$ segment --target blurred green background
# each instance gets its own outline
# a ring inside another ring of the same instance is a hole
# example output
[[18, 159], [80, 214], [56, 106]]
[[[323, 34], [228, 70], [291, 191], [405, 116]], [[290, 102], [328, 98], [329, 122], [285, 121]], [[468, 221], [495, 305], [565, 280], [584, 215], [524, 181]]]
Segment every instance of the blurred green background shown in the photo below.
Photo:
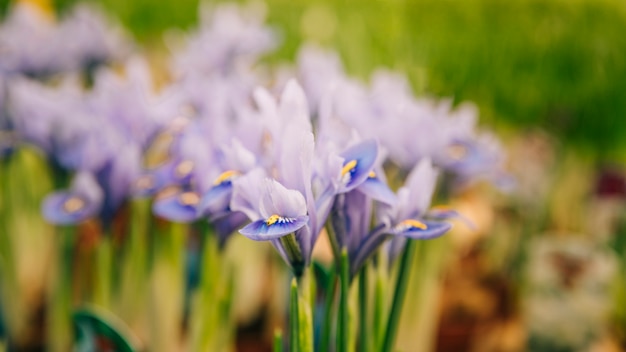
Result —
[[[626, 162], [626, 2], [622, 0], [503, 0], [325, 1], [269, 0], [267, 4], [269, 22], [281, 33], [283, 40], [281, 48], [267, 60], [293, 60], [299, 46], [304, 40], [314, 41], [336, 49], [341, 53], [348, 71], [365, 79], [370, 72], [381, 65], [406, 72], [418, 93], [452, 97], [457, 101], [470, 100], [478, 104], [481, 111], [481, 122], [502, 131], [541, 126], [557, 136], [566, 148], [572, 147], [603, 162]], [[170, 28], [192, 29], [197, 22], [198, 0], [157, 1], [149, 0], [96, 0], [131, 30], [137, 40], [149, 46], [162, 46], [162, 34]], [[54, 6], [62, 12], [77, 0], [54, 0]], [[2, 11], [6, 12], [7, 0], [2, 0]]]

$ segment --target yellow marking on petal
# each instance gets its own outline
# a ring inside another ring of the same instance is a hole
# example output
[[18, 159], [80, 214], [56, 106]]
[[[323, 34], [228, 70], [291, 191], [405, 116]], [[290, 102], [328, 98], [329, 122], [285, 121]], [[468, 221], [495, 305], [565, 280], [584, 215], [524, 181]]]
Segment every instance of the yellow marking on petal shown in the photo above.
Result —
[[376, 178], [376, 173], [374, 171], [370, 171], [369, 175], [368, 173], [368, 178]]
[[152, 188], [154, 185], [154, 180], [153, 176], [149, 175], [144, 175], [139, 178], [136, 182], [136, 187], [143, 190]]
[[184, 205], [195, 205], [199, 203], [200, 202], [200, 198], [196, 193], [192, 192], [183, 192], [179, 197], [179, 202]]
[[68, 213], [74, 213], [84, 208], [85, 204], [84, 200], [78, 197], [73, 196], [69, 198], [63, 203], [63, 209]]
[[178, 164], [175, 170], [175, 173], [178, 178], [182, 178], [188, 175], [193, 171], [194, 167], [194, 166], [193, 162], [189, 160], [185, 160]]
[[450, 157], [456, 160], [458, 160], [462, 159], [467, 155], [468, 151], [467, 147], [461, 144], [452, 144], [447, 148], [447, 152]]
[[409, 220], [405, 220], [400, 223], [398, 226], [410, 228], [408, 227], [417, 228], [422, 230], [426, 230], [428, 228], [426, 224], [420, 221], [412, 219], [407, 219]]
[[280, 220], [282, 219], [282, 217], [278, 215], [274, 214], [275, 215], [271, 215], [266, 221], [266, 225], [269, 226], [273, 225], [274, 224]]
[[235, 177], [241, 174], [239, 172], [235, 170], [227, 170], [221, 174], [215, 179], [214, 184], [214, 185], [218, 185]]
[[273, 140], [272, 136], [270, 132], [266, 130], [264, 130], [262, 134], [262, 138], [261, 143], [263, 149], [266, 150], [271, 148], [273, 141]]
[[167, 162], [170, 157], [170, 148], [174, 141], [173, 135], [169, 133], [160, 133], [150, 145], [145, 155], [144, 164], [149, 168], [154, 168]]
[[355, 169], [357, 165], [357, 160], [352, 160], [350, 161], [344, 165], [341, 171], [341, 174], [342, 178], [344, 176]]
[[189, 125], [190, 121], [189, 117], [183, 116], [176, 116], [170, 123], [168, 127], [168, 130], [172, 133], [177, 134], [181, 132]]

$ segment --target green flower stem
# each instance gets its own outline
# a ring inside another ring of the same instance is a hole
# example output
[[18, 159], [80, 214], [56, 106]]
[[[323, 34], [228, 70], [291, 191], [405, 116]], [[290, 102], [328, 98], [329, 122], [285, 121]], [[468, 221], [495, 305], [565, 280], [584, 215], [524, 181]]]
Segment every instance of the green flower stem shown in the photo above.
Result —
[[101, 237], [96, 249], [95, 257], [95, 270], [93, 299], [93, 303], [109, 310], [111, 306], [112, 280], [112, 260], [113, 252], [111, 235], [105, 232]]
[[331, 334], [333, 323], [333, 317], [332, 310], [336, 292], [337, 284], [337, 274], [334, 267], [330, 274], [330, 277], [326, 289], [325, 303], [324, 310], [324, 322], [322, 326], [322, 331], [320, 339], [320, 352], [327, 352], [330, 350], [331, 338]]
[[184, 252], [188, 228], [186, 224], [172, 222], [166, 224], [164, 229], [155, 234], [154, 241], [154, 261], [151, 269], [149, 322], [151, 331], [150, 336], [150, 351], [174, 351], [180, 349], [180, 327], [183, 321], [184, 291]]
[[349, 343], [348, 339], [349, 333], [349, 291], [349, 266], [347, 249], [343, 248], [341, 253], [340, 264], [340, 282], [341, 286], [339, 307], [338, 328], [338, 336], [337, 347], [338, 352], [347, 352]]
[[0, 291], [0, 295], [3, 311], [2, 322], [11, 329], [14, 315], [13, 311], [18, 307], [10, 307], [16, 304], [8, 305], [3, 302], [15, 302], [16, 299], [13, 297], [18, 290], [18, 281], [16, 274], [14, 247], [12, 232], [13, 217], [12, 213], [14, 205], [12, 202], [13, 194], [12, 190], [14, 190], [10, 179], [14, 161], [3, 160], [0, 169], [0, 184], [2, 188], [0, 192]]
[[283, 352], [283, 342], [282, 331], [279, 329], [277, 329], [274, 334], [273, 348], [273, 352]]
[[361, 270], [359, 274], [359, 345], [360, 351], [365, 352], [369, 352], [370, 340], [370, 336], [368, 323], [369, 321], [367, 306], [368, 308], [368, 282], [367, 277], [368, 275], [367, 266], [364, 266]]
[[233, 300], [235, 288], [235, 277], [233, 265], [219, 244], [218, 238], [212, 227], [205, 221], [195, 223], [196, 228], [202, 233], [202, 248], [200, 268], [200, 283], [191, 294], [190, 339], [190, 351], [230, 351], [234, 334], [233, 328]]
[[148, 281], [147, 275], [148, 253], [148, 227], [150, 220], [150, 201], [146, 199], [132, 201], [131, 208], [130, 231], [124, 253], [120, 292], [120, 308], [119, 306], [120, 317], [132, 327], [139, 324], [144, 311], [144, 303], [147, 297], [141, 293], [146, 292], [146, 285]]
[[408, 284], [408, 279], [410, 271], [410, 265], [413, 261], [413, 257], [415, 253], [416, 241], [414, 240], [408, 240], [401, 258], [399, 270], [391, 309], [387, 322], [387, 326], [382, 348], [381, 352], [391, 352], [394, 345], [400, 318], [402, 307]]
[[71, 349], [72, 333], [71, 310], [72, 277], [74, 240], [75, 238], [75, 228], [71, 226], [58, 227], [56, 256], [57, 254], [56, 279], [53, 284], [50, 298], [47, 324], [50, 328], [47, 338], [48, 350], [53, 351], [67, 351]]
[[305, 263], [303, 254], [299, 244], [298, 243], [294, 233], [291, 233], [279, 239], [284, 248], [290, 263], [292, 265], [295, 276], [299, 279], [303, 275], [305, 267]]
[[374, 342], [374, 346], [381, 346], [384, 339], [385, 329], [384, 321], [385, 307], [385, 290], [386, 284], [384, 269], [386, 268], [377, 268], [376, 274], [376, 278], [374, 296], [374, 310], [373, 315], [374, 331], [373, 336]]
[[290, 348], [290, 352], [299, 352], [300, 350], [299, 318], [298, 310], [299, 306], [298, 301], [298, 288], [296, 278], [292, 279], [290, 294], [290, 342], [289, 340]]
[[313, 308], [315, 293], [315, 281], [311, 276], [313, 275], [312, 270], [306, 267], [301, 277], [297, 278], [298, 286], [298, 301], [299, 305], [298, 309], [299, 329], [300, 352], [313, 352], [314, 343], [313, 328]]

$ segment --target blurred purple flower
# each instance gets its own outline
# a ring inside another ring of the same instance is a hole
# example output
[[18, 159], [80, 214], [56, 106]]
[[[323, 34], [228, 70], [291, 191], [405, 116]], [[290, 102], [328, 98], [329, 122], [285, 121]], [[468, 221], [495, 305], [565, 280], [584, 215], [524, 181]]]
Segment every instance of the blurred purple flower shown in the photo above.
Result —
[[41, 77], [63, 72], [76, 71], [91, 68], [96, 65], [119, 59], [128, 51], [129, 45], [119, 28], [108, 21], [95, 9], [84, 5], [74, 8], [69, 17], [63, 18], [59, 23], [39, 9], [27, 3], [17, 3], [11, 10], [6, 20], [0, 27], [0, 48], [3, 58], [0, 62], [0, 74], [13, 74], [20, 73], [35, 77]]
[[76, 175], [69, 190], [56, 192], [49, 195], [44, 199], [42, 206], [42, 212], [46, 220], [54, 224], [63, 225], [77, 224], [87, 219], [97, 215], [101, 208], [103, 203], [104, 194], [93, 175], [87, 172], [83, 172]]
[[269, 28], [264, 25], [264, 9], [260, 6], [241, 7], [235, 4], [222, 4], [214, 7], [204, 7], [201, 12], [200, 29], [185, 39], [184, 48], [171, 48], [178, 53], [174, 59], [173, 71], [179, 76], [185, 76], [212, 73], [229, 73], [237, 69], [238, 65], [249, 66], [261, 55], [274, 48], [277, 43], [277, 35]]

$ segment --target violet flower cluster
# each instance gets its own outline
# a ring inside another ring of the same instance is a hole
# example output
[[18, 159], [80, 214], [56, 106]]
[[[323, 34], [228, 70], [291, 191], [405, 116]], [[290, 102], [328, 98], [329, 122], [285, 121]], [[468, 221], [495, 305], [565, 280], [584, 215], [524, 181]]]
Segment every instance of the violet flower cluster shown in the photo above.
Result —
[[[312, 262], [312, 251], [323, 231], [327, 232], [337, 260], [346, 251], [351, 278], [382, 248], [392, 260], [400, 253], [407, 240], [437, 238], [452, 228], [445, 220], [460, 215], [450, 209], [430, 206], [441, 174], [451, 174], [459, 184], [482, 178], [499, 181], [506, 179], [502, 170], [504, 156], [495, 138], [476, 127], [477, 111], [470, 103], [455, 108], [451, 102], [415, 97], [404, 75], [386, 70], [375, 71], [368, 84], [346, 75], [338, 55], [309, 45], [300, 49], [295, 66], [272, 77], [272, 70], [259, 60], [278, 46], [278, 33], [264, 24], [262, 13], [226, 4], [202, 15], [199, 29], [172, 43], [171, 82], [157, 90], [148, 61], [138, 56], [123, 57], [129, 47], [118, 31], [104, 25], [100, 16], [81, 6], [57, 23], [18, 6], [0, 27], [0, 112], [5, 129], [17, 142], [38, 147], [58, 174], [73, 177], [67, 187], [48, 195], [42, 203], [42, 214], [51, 224], [70, 225], [97, 218], [107, 233], [123, 205], [131, 199], [150, 198], [153, 215], [178, 223], [210, 222], [223, 248], [231, 236], [240, 234], [255, 241], [270, 241], [298, 278]], [[105, 66], [94, 69], [91, 82], [86, 85], [79, 72], [89, 66], [123, 58], [121, 70]], [[65, 72], [52, 81], [40, 77]]]
[[[81, 7], [57, 25], [33, 18], [39, 14], [18, 7], [1, 27], [0, 41], [8, 52], [2, 66], [4, 74], [15, 73], [4, 86], [3, 108], [20, 140], [38, 146], [54, 165], [75, 174], [69, 189], [51, 194], [43, 204], [43, 215], [51, 222], [61, 224], [77, 223], [94, 216], [108, 224], [125, 199], [154, 195], [153, 213], [172, 221], [185, 222], [207, 219], [215, 226], [222, 243], [236, 230], [255, 241], [271, 241], [281, 255], [297, 272], [310, 263], [313, 246], [327, 223], [337, 249], [347, 247], [354, 273], [387, 238], [434, 238], [446, 232], [451, 226], [441, 220], [458, 214], [449, 210], [428, 210], [440, 171], [456, 174], [460, 180], [500, 177], [503, 155], [494, 138], [476, 129], [477, 110], [468, 104], [454, 109], [450, 101], [415, 98], [404, 75], [384, 70], [375, 72], [369, 85], [347, 76], [337, 55], [307, 45], [301, 50], [291, 80], [280, 80], [269, 90], [262, 86], [267, 77], [257, 59], [277, 46], [277, 33], [265, 26], [262, 19], [228, 4], [203, 17], [199, 30], [187, 37], [172, 58], [173, 82], [156, 93], [147, 62], [137, 56], [126, 60], [123, 76], [106, 67], [96, 71], [92, 87], [85, 89], [75, 75], [65, 76], [55, 85], [27, 78], [42, 72], [62, 71], [115, 57], [121, 50], [121, 39], [103, 28], [98, 16]], [[388, 186], [383, 166], [392, 165], [408, 177], [396, 193]], [[33, 47], [17, 45], [26, 35]], [[59, 40], [73, 48], [56, 47]]]

